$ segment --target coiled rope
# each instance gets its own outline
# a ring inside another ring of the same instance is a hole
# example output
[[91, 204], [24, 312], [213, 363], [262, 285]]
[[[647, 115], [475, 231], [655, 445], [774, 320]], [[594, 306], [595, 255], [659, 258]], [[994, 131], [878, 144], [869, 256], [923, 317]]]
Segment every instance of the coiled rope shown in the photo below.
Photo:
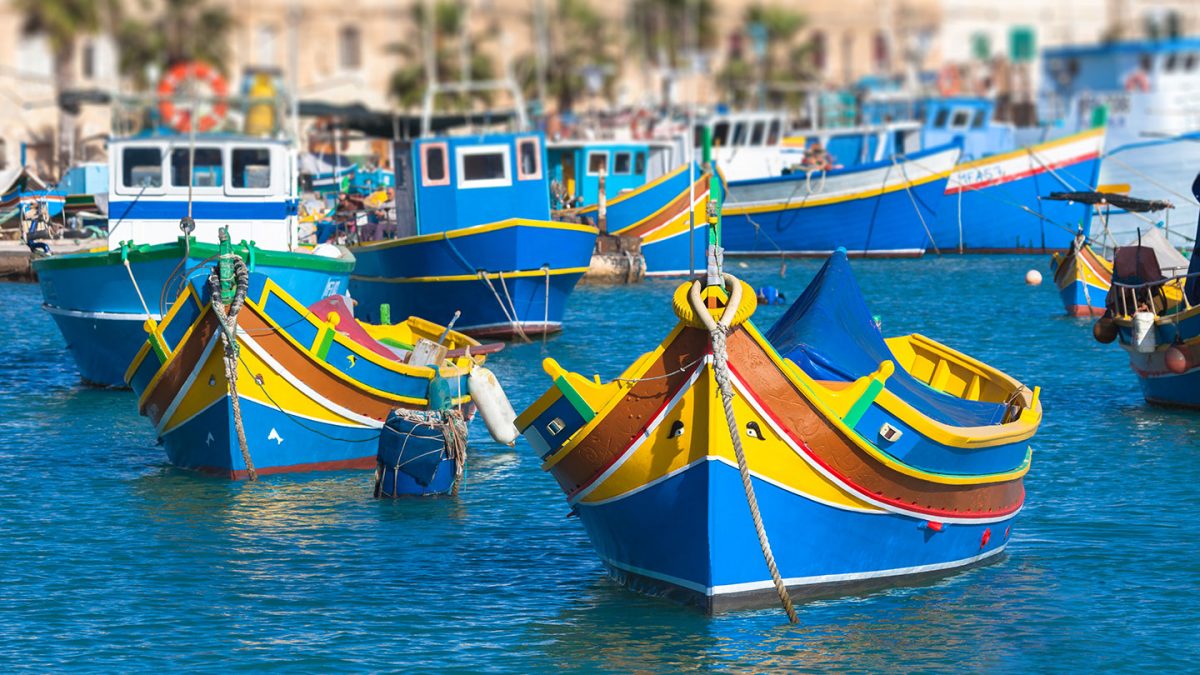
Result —
[[722, 396], [724, 413], [737, 461], [742, 483], [753, 521], [759, 544], [776, 590], [790, 623], [797, 624], [798, 618], [789, 594], [778, 570], [761, 515], [749, 471], [733, 407], [733, 394], [732, 375], [729, 368], [726, 341], [729, 328], [741, 300], [741, 284], [732, 274], [723, 273], [722, 278], [729, 291], [729, 297], [720, 320], [715, 321], [701, 298], [701, 285], [699, 281], [694, 281], [689, 292], [689, 301], [696, 314], [703, 322], [710, 335], [714, 360], [714, 374]]
[[234, 254], [229, 254], [235, 276], [236, 286], [235, 294], [228, 307], [224, 304], [221, 294], [221, 281], [216, 267], [210, 275], [209, 282], [211, 290], [211, 306], [219, 321], [224, 351], [223, 359], [235, 428], [241, 453], [247, 469], [248, 481], [257, 481], [257, 475], [247, 443], [240, 407], [237, 385], [239, 350], [236, 336], [237, 326], [237, 315], [243, 305], [248, 288], [249, 271], [241, 257]]

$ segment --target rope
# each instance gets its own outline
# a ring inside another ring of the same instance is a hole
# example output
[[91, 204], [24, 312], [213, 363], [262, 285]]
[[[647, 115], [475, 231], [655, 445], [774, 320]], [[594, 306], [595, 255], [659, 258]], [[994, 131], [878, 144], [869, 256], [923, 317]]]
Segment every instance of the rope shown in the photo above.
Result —
[[723, 273], [723, 278], [726, 286], [730, 288], [730, 295], [720, 320], [715, 322], [701, 299], [699, 281], [694, 281], [689, 294], [689, 300], [695, 312], [702, 320], [710, 335], [714, 360], [714, 374], [722, 395], [724, 413], [737, 461], [743, 487], [761, 549], [776, 590], [790, 623], [798, 623], [798, 618], [788, 592], [777, 567], [763, 522], [752, 483], [733, 408], [733, 396], [732, 375], [729, 368], [726, 340], [729, 327], [740, 301], [741, 293], [741, 283], [731, 274]]
[[548, 264], [543, 265], [545, 287], [544, 308], [544, 317], [542, 335], [542, 339], [543, 347], [545, 347], [549, 330], [549, 325], [548, 316], [549, 312], [550, 278], [550, 270]]
[[210, 275], [209, 283], [212, 290], [211, 305], [220, 323], [224, 354], [223, 358], [225, 374], [228, 386], [235, 428], [242, 457], [247, 468], [248, 480], [257, 482], [257, 475], [247, 443], [241, 412], [237, 386], [237, 366], [239, 359], [238, 343], [236, 338], [237, 324], [237, 315], [243, 304], [248, 287], [249, 271], [240, 257], [233, 253], [232, 258], [236, 280], [236, 292], [228, 308], [224, 306], [221, 297], [221, 283], [215, 267]]
[[[904, 182], [904, 187], [907, 194], [934, 250], [935, 254], [941, 255], [940, 251], [928, 226], [913, 194], [911, 188], [911, 181], [907, 175], [906, 169], [904, 165], [897, 162], [896, 155], [892, 155], [891, 158], [894, 166], [900, 169]], [[886, 184], [886, 175], [885, 177], [885, 186]]]
[[512, 311], [512, 323], [514, 330], [519, 337], [528, 344], [532, 342], [525, 333], [518, 319], [517, 311], [515, 308], [515, 304], [512, 299], [502, 272], [497, 272], [500, 283]]
[[128, 274], [145, 312], [147, 319], [151, 319], [153, 318], [150, 312], [149, 312], [147, 304], [132, 271], [131, 266], [127, 258], [123, 262]]

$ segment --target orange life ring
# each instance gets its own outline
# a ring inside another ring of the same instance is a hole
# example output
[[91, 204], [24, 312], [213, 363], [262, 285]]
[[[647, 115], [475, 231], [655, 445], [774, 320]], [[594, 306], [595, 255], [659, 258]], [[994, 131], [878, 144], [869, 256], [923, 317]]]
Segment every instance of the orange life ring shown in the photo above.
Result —
[[1138, 70], [1129, 75], [1125, 80], [1125, 91], [1130, 92], [1140, 91], [1144, 93], [1149, 91], [1150, 87], [1149, 79], [1144, 71]]
[[962, 88], [960, 75], [957, 68], [951, 65], [947, 65], [938, 72], [937, 85], [939, 92], [942, 96], [953, 96], [959, 94]]
[[160, 98], [159, 109], [160, 116], [167, 125], [180, 132], [192, 132], [192, 110], [187, 106], [178, 105], [173, 99], [177, 90], [187, 81], [203, 82], [211, 92], [214, 100], [209, 110], [197, 119], [195, 130], [201, 132], [211, 131], [224, 119], [228, 112], [228, 86], [221, 74], [208, 64], [200, 61], [178, 63], [172, 67], [159, 82], [157, 91]]

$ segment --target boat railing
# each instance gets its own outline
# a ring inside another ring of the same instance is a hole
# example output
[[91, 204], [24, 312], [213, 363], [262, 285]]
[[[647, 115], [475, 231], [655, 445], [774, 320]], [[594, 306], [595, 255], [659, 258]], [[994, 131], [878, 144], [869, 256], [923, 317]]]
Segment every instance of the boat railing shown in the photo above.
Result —
[[1200, 278], [1200, 272], [1193, 272], [1153, 281], [1136, 284], [1129, 284], [1113, 281], [1111, 285], [1110, 294], [1115, 290], [1117, 294], [1114, 309], [1120, 312], [1122, 316], [1129, 316], [1138, 311], [1152, 311], [1157, 315], [1170, 308], [1166, 306], [1166, 291], [1170, 289], [1177, 293], [1180, 301], [1183, 312], [1193, 308], [1186, 291], [1187, 282], [1194, 278]]

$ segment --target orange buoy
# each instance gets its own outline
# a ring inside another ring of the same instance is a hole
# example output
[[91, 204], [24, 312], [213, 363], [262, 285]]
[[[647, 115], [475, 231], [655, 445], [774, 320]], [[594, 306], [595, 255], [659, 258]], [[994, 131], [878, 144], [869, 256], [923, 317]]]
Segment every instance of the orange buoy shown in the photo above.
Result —
[[1111, 343], [1116, 339], [1118, 332], [1114, 323], [1110, 317], [1105, 316], [1097, 320], [1093, 326], [1093, 336], [1096, 341], [1105, 344]]
[[1187, 353], [1177, 345], [1173, 345], [1165, 352], [1165, 362], [1167, 369], [1176, 374], [1184, 374], [1189, 368], [1189, 361]]
[[[160, 100], [159, 113], [165, 123], [180, 132], [191, 132], [195, 123], [195, 131], [206, 132], [216, 128], [228, 113], [228, 85], [220, 73], [207, 63], [199, 61], [190, 61], [177, 64], [170, 69], [160, 81], [157, 90]], [[193, 122], [193, 110], [191, 106], [176, 101], [177, 91], [185, 85], [194, 87], [198, 84], [206, 86], [215, 100], [208, 107], [208, 111], [201, 115]]]

